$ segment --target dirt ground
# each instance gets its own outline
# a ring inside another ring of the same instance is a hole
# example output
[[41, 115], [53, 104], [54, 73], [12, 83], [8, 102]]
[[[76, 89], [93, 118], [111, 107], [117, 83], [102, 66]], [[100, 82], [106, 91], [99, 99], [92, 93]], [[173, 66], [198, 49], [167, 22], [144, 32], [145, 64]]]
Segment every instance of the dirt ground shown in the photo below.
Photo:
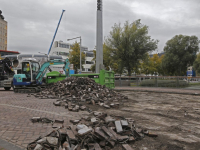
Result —
[[133, 118], [137, 127], [141, 127], [159, 135], [155, 138], [145, 136], [142, 140], [132, 143], [131, 146], [136, 150], [200, 150], [200, 96], [189, 95], [173, 94], [162, 93], [144, 92], [124, 91], [120, 93], [128, 96], [130, 98], [126, 101], [123, 101], [123, 105], [118, 109], [104, 109], [98, 106], [90, 106], [91, 110], [106, 112], [111, 115], [122, 116], [129, 118]]
[[[159, 135], [155, 138], [146, 136], [141, 140], [130, 144], [134, 150], [200, 150], [200, 96], [195, 95], [159, 93], [151, 92], [120, 91], [121, 94], [128, 96], [129, 100], [122, 100], [119, 109], [106, 109], [97, 105], [87, 105], [94, 111], [98, 111], [105, 112], [110, 115], [121, 116], [128, 118], [132, 118], [135, 122], [136, 127], [146, 129]], [[27, 94], [14, 93], [13, 91], [8, 91], [0, 90], [0, 138], [4, 139], [13, 144], [24, 148], [31, 142], [51, 129], [52, 131], [51, 125], [37, 123], [35, 124], [31, 123], [29, 119], [35, 116], [46, 117], [53, 119], [61, 119], [65, 120], [65, 126], [70, 124], [69, 119], [79, 119], [83, 116], [90, 114], [85, 111], [73, 112], [69, 111], [62, 107], [57, 107], [53, 105], [54, 99], [39, 99], [32, 96], [27, 98]], [[121, 146], [120, 146], [115, 150], [121, 150]], [[0, 144], [0, 150], [2, 149]]]

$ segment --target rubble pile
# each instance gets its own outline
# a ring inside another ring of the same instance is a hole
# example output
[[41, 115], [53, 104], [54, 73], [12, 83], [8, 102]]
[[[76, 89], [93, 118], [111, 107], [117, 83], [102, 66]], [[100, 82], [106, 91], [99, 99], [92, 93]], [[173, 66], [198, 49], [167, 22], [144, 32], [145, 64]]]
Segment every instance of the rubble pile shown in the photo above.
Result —
[[65, 80], [52, 84], [49, 85], [39, 93], [34, 94], [34, 96], [42, 99], [49, 98], [56, 99], [56, 98], [60, 99], [53, 103], [56, 106], [64, 106], [70, 110], [78, 111], [79, 110], [86, 110], [85, 106], [78, 105], [74, 105], [71, 103], [77, 103], [86, 102], [94, 105], [98, 105], [104, 107], [108, 109], [111, 108], [115, 108], [119, 106], [119, 102], [125, 100], [123, 99], [128, 99], [128, 97], [116, 92], [111, 89], [107, 88], [106, 87], [96, 83], [93, 79], [81, 77], [69, 77], [71, 78], [66, 78]]
[[152, 137], [157, 137], [156, 133], [151, 133], [147, 130], [142, 129], [140, 128], [136, 128], [135, 121], [131, 118], [126, 118], [119, 116], [110, 116], [104, 113], [95, 111], [88, 116], [85, 116], [79, 120], [69, 120], [74, 125], [70, 125], [66, 127], [63, 126], [64, 121], [59, 120], [55, 121], [56, 124], [52, 126], [55, 129], [51, 133], [44, 137], [40, 137], [33, 142], [27, 145], [27, 150], [41, 150], [46, 149], [53, 150], [107, 150], [111, 149], [115, 150], [118, 149], [133, 150], [130, 144], [145, 137], [145, 135]]

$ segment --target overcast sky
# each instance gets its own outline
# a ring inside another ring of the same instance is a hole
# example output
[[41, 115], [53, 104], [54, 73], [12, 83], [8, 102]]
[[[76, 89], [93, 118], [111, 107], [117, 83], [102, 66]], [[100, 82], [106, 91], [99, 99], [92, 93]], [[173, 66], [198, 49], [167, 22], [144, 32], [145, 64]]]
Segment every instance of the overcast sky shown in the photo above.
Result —
[[[55, 40], [61, 40], [67, 43], [67, 39], [82, 36], [82, 45], [87, 46], [89, 50], [93, 50], [96, 44], [96, 10], [97, 0], [0, 0], [0, 10], [2, 10], [5, 19], [8, 23], [8, 50], [18, 51], [22, 53], [30, 53], [37, 54], [38, 52], [47, 53], [49, 48], [63, 8], [66, 10], [64, 14]], [[158, 52], [162, 52], [166, 42], [174, 36], [178, 34], [191, 35], [196, 35], [200, 40], [200, 17], [199, 13], [200, 7], [200, 0], [103, 0], [103, 31], [104, 37], [108, 36], [112, 26], [116, 23], [124, 24], [125, 21], [133, 22], [138, 19], [141, 19], [141, 23], [149, 26], [149, 34], [153, 39], [157, 39], [160, 41], [158, 45]]]

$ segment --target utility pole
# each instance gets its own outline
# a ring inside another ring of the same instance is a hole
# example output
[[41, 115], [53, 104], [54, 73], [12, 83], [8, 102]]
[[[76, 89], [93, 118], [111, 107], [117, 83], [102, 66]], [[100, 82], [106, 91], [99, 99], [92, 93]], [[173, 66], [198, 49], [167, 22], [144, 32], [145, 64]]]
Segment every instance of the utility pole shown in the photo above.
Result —
[[82, 62], [81, 55], [81, 51], [82, 53], [81, 48], [81, 35], [80, 38], [80, 74], [82, 71], [82, 63], [81, 60]]
[[102, 0], [97, 0], [97, 22], [96, 37], [96, 73], [100, 73], [100, 70], [104, 68], [103, 63], [103, 24], [102, 19], [103, 21], [102, 10], [103, 10], [102, 7]]

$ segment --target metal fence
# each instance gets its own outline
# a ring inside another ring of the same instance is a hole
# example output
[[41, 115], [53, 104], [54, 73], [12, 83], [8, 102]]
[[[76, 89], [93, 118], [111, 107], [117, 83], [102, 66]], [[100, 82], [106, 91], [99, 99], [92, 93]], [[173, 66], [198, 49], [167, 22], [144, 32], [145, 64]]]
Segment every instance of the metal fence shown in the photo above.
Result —
[[175, 88], [187, 87], [193, 85], [200, 85], [200, 77], [196, 77], [178, 76], [136, 76], [134, 77], [115, 77], [115, 86], [133, 86], [150, 87], [177, 87]]

